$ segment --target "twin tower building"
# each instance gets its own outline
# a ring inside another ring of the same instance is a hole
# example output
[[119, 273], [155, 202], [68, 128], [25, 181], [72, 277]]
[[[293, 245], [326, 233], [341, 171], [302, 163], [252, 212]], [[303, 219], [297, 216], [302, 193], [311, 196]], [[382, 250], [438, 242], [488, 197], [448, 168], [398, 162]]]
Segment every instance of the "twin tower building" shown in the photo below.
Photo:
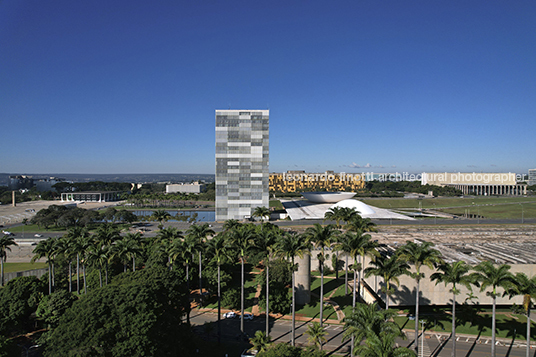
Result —
[[215, 217], [216, 221], [224, 221], [230, 219], [242, 220], [250, 217], [256, 207], [269, 207], [269, 110], [215, 110], [216, 126], [215, 130], [216, 144], [216, 173], [215, 177], [216, 191], [216, 206]]

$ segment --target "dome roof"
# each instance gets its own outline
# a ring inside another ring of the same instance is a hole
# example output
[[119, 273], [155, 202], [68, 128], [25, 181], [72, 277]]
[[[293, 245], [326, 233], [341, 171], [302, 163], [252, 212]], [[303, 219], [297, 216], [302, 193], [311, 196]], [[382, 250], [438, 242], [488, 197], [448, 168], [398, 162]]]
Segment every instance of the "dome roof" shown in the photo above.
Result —
[[331, 206], [330, 208], [339, 207], [341, 208], [346, 207], [355, 209], [361, 216], [365, 217], [369, 215], [375, 214], [376, 212], [372, 207], [360, 201], [353, 199], [345, 199]]
[[305, 192], [301, 195], [306, 199], [315, 203], [334, 203], [351, 198], [355, 195], [355, 193], [349, 192]]

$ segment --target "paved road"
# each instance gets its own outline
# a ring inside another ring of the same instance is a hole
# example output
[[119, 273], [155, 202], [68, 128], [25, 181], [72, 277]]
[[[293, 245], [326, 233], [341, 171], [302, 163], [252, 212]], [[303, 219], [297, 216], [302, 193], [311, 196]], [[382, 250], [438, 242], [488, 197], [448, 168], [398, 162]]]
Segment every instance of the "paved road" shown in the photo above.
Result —
[[[491, 338], [482, 338], [478, 341], [473, 337], [458, 337], [457, 348], [457, 356], [466, 357], [485, 357], [490, 356], [491, 344]], [[423, 356], [450, 357], [451, 353], [451, 342], [445, 337], [431, 333], [426, 335], [424, 340]], [[342, 342], [343, 329], [341, 325], [325, 325], [328, 333], [327, 337], [328, 341], [323, 348], [341, 355], [349, 352], [349, 342]], [[290, 342], [291, 324], [290, 320], [279, 319], [272, 322], [270, 334], [274, 342]], [[497, 357], [525, 357], [524, 341], [517, 342], [497, 345]], [[222, 339], [235, 341], [240, 334], [239, 319], [222, 320]], [[194, 326], [200, 326], [208, 322], [217, 321], [217, 314], [195, 310], [191, 313], [191, 321]], [[256, 330], [265, 330], [265, 318], [257, 318], [252, 321], [244, 321], [244, 330], [249, 336], [253, 336]], [[304, 346], [308, 344], [307, 337], [304, 333], [307, 328], [307, 323], [299, 321], [296, 324], [296, 344]], [[401, 346], [410, 346], [413, 338], [411, 334], [407, 340], [398, 339], [397, 343]], [[221, 351], [224, 357], [225, 351]]]

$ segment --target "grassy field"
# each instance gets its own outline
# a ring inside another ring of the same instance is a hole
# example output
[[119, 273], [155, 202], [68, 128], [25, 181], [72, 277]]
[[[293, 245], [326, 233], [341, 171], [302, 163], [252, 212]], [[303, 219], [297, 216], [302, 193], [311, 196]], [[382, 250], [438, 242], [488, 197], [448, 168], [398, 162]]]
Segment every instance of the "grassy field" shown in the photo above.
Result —
[[473, 198], [446, 198], [424, 199], [420, 200], [416, 199], [392, 198], [387, 199], [361, 199], [364, 203], [381, 208], [392, 209], [411, 209], [416, 210], [420, 208], [427, 209], [436, 209], [448, 213], [460, 215], [467, 213], [474, 215], [478, 214], [484, 218], [503, 219], [521, 219], [522, 211], [524, 218], [536, 218], [536, 197], [493, 197], [481, 196]]
[[4, 263], [4, 272], [8, 273], [11, 272], [17, 272], [30, 270], [37, 269], [46, 268], [48, 264], [44, 263], [40, 263], [36, 262], [37, 263]]

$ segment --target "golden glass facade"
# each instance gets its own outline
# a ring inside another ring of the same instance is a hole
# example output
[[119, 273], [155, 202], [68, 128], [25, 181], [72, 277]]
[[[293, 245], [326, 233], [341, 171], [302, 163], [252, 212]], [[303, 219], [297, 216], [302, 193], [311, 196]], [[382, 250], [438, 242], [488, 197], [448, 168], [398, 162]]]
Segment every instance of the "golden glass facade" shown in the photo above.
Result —
[[327, 171], [323, 173], [307, 173], [303, 171], [289, 171], [286, 173], [273, 173], [269, 175], [269, 188], [271, 192], [292, 192], [309, 191], [313, 190], [318, 191], [350, 191], [354, 192], [360, 189], [364, 188], [365, 182], [361, 174], [334, 173], [333, 171]]

